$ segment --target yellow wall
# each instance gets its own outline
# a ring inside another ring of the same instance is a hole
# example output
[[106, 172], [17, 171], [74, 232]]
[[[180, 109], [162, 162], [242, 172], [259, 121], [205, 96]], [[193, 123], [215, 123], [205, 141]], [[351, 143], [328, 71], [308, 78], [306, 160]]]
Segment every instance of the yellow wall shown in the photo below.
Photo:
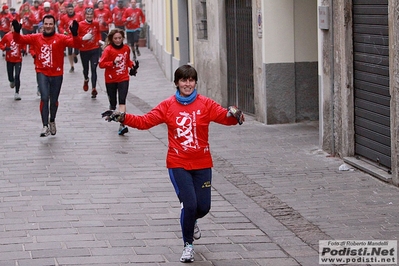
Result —
[[179, 35], [179, 29], [178, 4], [178, 0], [172, 0], [172, 12], [173, 20], [172, 18], [173, 23], [172, 28], [173, 26], [173, 34], [172, 38], [173, 46], [173, 57], [177, 59], [178, 61], [180, 58], [180, 52], [179, 43], [176, 39]]
[[166, 52], [171, 54], [172, 52], [172, 41], [171, 43], [172, 35], [172, 31], [170, 26], [171, 24], [171, 9], [170, 0], [165, 0], [165, 50]]

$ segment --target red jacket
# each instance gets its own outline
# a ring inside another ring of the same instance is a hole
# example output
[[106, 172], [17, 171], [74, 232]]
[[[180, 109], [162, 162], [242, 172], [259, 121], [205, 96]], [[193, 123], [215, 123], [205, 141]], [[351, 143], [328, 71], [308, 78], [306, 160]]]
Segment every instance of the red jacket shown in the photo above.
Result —
[[126, 10], [126, 8], [120, 8], [116, 6], [116, 7], [113, 8], [112, 12], [113, 18], [113, 22], [116, 27], [120, 26], [124, 26], [125, 24], [125, 22], [123, 20], [123, 16]]
[[168, 149], [166, 161], [167, 168], [183, 168], [187, 170], [209, 168], [213, 166], [208, 139], [209, 126], [210, 122], [214, 122], [225, 125], [233, 125], [237, 124], [237, 120], [233, 117], [227, 117], [227, 110], [211, 99], [198, 94], [193, 103], [186, 105], [179, 103], [173, 95], [159, 104], [148, 113], [141, 116], [130, 114], [126, 114], [124, 124], [138, 129], [145, 130], [165, 122], [168, 129]]
[[36, 23], [36, 19], [33, 13], [31, 12], [23, 12], [22, 14], [21, 12], [22, 25], [22, 29], [28, 30], [29, 31], [33, 31], [33, 28]]
[[13, 35], [14, 39], [17, 43], [30, 45], [30, 49], [34, 49], [35, 61], [35, 66], [36, 72], [41, 73], [47, 76], [58, 76], [63, 75], [64, 59], [64, 51], [66, 47], [79, 47], [80, 43], [79, 37], [70, 37], [62, 34], [56, 33], [50, 37], [46, 37], [41, 33], [25, 35], [22, 35], [14, 32]]
[[35, 6], [31, 6], [31, 10], [34, 15], [35, 19], [35, 23], [33, 24], [38, 25], [36, 24], [40, 23], [41, 19], [41, 16], [40, 16], [42, 8], [39, 6], [36, 8]]
[[123, 16], [123, 20], [126, 24], [125, 23], [126, 27], [127, 30], [131, 29], [132, 30], [140, 28], [140, 24], [143, 23], [145, 23], [145, 17], [141, 9], [139, 8], [134, 8], [134, 9], [129, 7], [126, 11]]
[[6, 61], [14, 63], [21, 62], [22, 62], [22, 55], [21, 51], [24, 50], [26, 51], [26, 45], [21, 45], [17, 43], [13, 40], [13, 33], [11, 32], [6, 33], [0, 42], [0, 49], [5, 50], [6, 48], [10, 48], [11, 49], [6, 51]]
[[112, 14], [110, 10], [105, 8], [101, 9], [98, 8], [94, 10], [94, 20], [98, 22], [100, 27], [100, 32], [107, 31], [108, 33], [109, 29], [109, 24], [112, 23]]
[[58, 18], [55, 12], [53, 12], [55, 11], [51, 9], [45, 10], [44, 8], [42, 9], [41, 10], [39, 16], [40, 16], [40, 20], [39, 23], [42, 20], [45, 15], [50, 15], [54, 16], [55, 20], [58, 20]]
[[19, 13], [15, 12], [14, 13], [10, 12], [11, 16], [12, 14], [13, 19], [14, 21], [14, 19], [18, 21], [20, 21], [21, 18]]
[[9, 32], [11, 27], [11, 23], [13, 19], [13, 17], [10, 13], [0, 12], [0, 31], [7, 32]]
[[76, 20], [78, 22], [82, 21], [83, 19], [82, 17], [75, 12], [76, 13], [72, 16], [70, 16], [67, 14], [62, 15], [59, 22], [58, 32], [66, 35], [70, 34], [70, 30], [69, 28], [74, 20]]
[[78, 3], [74, 8], [75, 13], [78, 14], [84, 18], [85, 16], [84, 17], [86, 7], [85, 5], [81, 6]]
[[[99, 61], [99, 68], [106, 68], [104, 73], [105, 77], [105, 83], [117, 83], [129, 80], [129, 68], [133, 68], [133, 63], [130, 58], [130, 50], [129, 46], [125, 44], [119, 49], [114, 48], [112, 45], [109, 45], [105, 48]], [[116, 65], [114, 64], [114, 60], [118, 57], [122, 58], [120, 63]]]
[[79, 23], [79, 37], [82, 38], [85, 34], [90, 33], [92, 34], [92, 38], [88, 40], [82, 40], [80, 50], [83, 51], [87, 51], [95, 49], [97, 49], [100, 47], [99, 42], [101, 39], [101, 33], [99, 29], [99, 25], [98, 22], [94, 21], [92, 23], [88, 23], [85, 19]]

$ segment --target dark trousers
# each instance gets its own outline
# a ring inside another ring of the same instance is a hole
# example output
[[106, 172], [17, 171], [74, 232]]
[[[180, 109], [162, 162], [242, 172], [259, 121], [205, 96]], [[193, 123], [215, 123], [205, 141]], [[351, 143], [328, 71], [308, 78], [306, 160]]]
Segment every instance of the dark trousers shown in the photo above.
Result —
[[129, 83], [129, 81], [122, 81], [124, 82], [114, 83], [106, 83], [106, 88], [111, 110], [116, 110], [116, 105], [118, 104], [117, 99], [119, 102], [119, 104], [125, 105], [126, 103], [126, 99], [128, 91]]
[[97, 73], [96, 71], [99, 59], [99, 49], [97, 48], [92, 50], [86, 51], [80, 51], [81, 61], [82, 62], [84, 79], [87, 80], [89, 79], [89, 67], [90, 65], [91, 73], [91, 78], [92, 88], [96, 88], [97, 78]]
[[209, 211], [211, 207], [211, 186], [212, 172], [211, 168], [195, 170], [186, 170], [182, 168], [172, 168], [168, 170], [171, 181], [181, 204], [181, 212], [180, 221], [184, 243], [193, 244], [193, 233], [196, 220], [205, 216]]
[[8, 62], [8, 61], [6, 62], [8, 78], [9, 82], [11, 82], [15, 84], [15, 92], [18, 93], [19, 93], [20, 87], [20, 76], [22, 64], [21, 62], [14, 63], [12, 62]]
[[58, 100], [61, 89], [63, 78], [63, 76], [47, 76], [41, 73], [37, 73], [37, 78], [39, 89], [41, 95], [40, 108], [43, 126], [48, 125], [49, 119], [49, 113], [50, 115], [50, 122], [55, 121], [56, 115], [58, 108]]

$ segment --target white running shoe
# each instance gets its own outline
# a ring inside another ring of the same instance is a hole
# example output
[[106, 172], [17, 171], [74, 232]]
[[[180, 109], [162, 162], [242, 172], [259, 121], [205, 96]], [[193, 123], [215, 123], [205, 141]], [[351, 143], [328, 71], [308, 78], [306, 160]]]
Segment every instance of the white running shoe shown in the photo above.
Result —
[[186, 263], [189, 262], [193, 262], [194, 260], [194, 250], [193, 245], [186, 243], [184, 248], [183, 251], [182, 255], [180, 259], [180, 262]]
[[193, 237], [195, 240], [199, 240], [201, 237], [201, 231], [198, 225], [197, 220], [195, 223]]
[[55, 135], [57, 131], [56, 129], [56, 125], [55, 122], [49, 122], [49, 126], [51, 135]]
[[21, 100], [21, 98], [19, 94], [17, 93], [15, 93], [14, 96], [14, 100], [19, 101], [17, 100]]
[[47, 137], [50, 133], [50, 128], [49, 130], [48, 126], [44, 126], [40, 135], [40, 137]]

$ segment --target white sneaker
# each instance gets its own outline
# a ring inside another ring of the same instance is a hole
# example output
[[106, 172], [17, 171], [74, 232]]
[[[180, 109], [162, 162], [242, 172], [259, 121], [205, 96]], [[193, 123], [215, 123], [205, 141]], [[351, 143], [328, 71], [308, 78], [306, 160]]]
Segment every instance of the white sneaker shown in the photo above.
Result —
[[197, 220], [195, 223], [193, 237], [195, 240], [199, 240], [201, 237], [201, 231], [198, 225]]
[[55, 122], [49, 122], [49, 126], [51, 135], [55, 135], [57, 130], [56, 131], [56, 126]]
[[17, 100], [21, 100], [21, 98], [18, 93], [15, 93], [14, 96], [14, 100], [19, 101]]
[[49, 130], [48, 126], [44, 126], [40, 135], [40, 137], [47, 137], [50, 133], [50, 128]]
[[186, 243], [184, 248], [183, 251], [182, 255], [180, 259], [180, 262], [186, 263], [189, 262], [193, 262], [194, 260], [194, 250], [193, 245]]

